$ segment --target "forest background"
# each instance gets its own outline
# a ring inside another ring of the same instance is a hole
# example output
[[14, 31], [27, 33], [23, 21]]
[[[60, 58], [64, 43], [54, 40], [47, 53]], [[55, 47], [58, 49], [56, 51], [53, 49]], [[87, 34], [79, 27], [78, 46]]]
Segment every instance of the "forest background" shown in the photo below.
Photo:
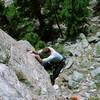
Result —
[[[91, 12], [90, 11], [88, 8], [88, 7], [90, 0], [14, 0], [12, 4], [6, 7], [4, 1], [0, 1], [0, 28], [2, 29], [10, 35], [17, 40], [28, 40], [37, 50], [42, 48], [46, 46], [46, 42], [55, 40], [56, 39], [59, 37], [64, 38], [64, 36], [66, 40], [69, 38], [74, 38], [81, 33], [81, 32], [86, 33], [86, 32], [83, 26], [84, 26], [85, 23], [87, 23], [89, 17]], [[65, 31], [62, 31], [61, 25], [65, 25]], [[54, 27], [56, 24], [57, 28]]]

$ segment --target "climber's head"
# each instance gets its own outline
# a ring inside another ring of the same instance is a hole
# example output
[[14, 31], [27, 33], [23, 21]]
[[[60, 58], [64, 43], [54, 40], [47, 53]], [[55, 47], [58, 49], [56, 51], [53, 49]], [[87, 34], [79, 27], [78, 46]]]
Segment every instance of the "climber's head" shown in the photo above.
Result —
[[42, 55], [49, 56], [51, 55], [51, 50], [48, 48], [44, 48], [42, 52], [44, 54]]

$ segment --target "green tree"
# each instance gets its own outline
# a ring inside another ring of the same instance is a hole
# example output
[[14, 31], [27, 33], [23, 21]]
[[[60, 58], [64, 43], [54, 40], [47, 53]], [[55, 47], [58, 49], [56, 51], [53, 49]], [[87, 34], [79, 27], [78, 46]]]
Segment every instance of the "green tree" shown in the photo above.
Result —
[[45, 47], [46, 46], [45, 42], [41, 41], [40, 38], [37, 33], [29, 32], [31, 33], [27, 33], [23, 39], [24, 40], [26, 40], [30, 42], [35, 48], [36, 49], [41, 49]]
[[67, 28], [67, 33], [66, 31], [67, 35], [67, 36], [71, 36], [74, 35], [74, 36], [78, 34], [80, 27], [81, 26], [84, 24], [89, 16], [89, 9], [86, 7], [89, 5], [89, 1], [91, 0], [64, 0], [64, 3], [62, 5], [62, 10], [60, 14], [61, 14], [62, 18], [63, 18]]
[[19, 16], [20, 18], [19, 14], [13, 4], [8, 7], [5, 8], [3, 4], [3, 2], [1, 5], [2, 9], [0, 9], [1, 11], [0, 10], [1, 15], [0, 13], [0, 18], [1, 22], [0, 20], [1, 24], [0, 22], [0, 28], [1, 28], [5, 31], [10, 35], [16, 39], [17, 39], [18, 34], [17, 33], [17, 27], [19, 20]]
[[[32, 14], [32, 13], [30, 14], [28, 13], [33, 10], [30, 8], [32, 10], [28, 11], [30, 10], [27, 11], [26, 9], [28, 9], [27, 5], [26, 7], [25, 4], [29, 4], [23, 0], [22, 0], [19, 5], [18, 2], [19, 4], [18, 0], [15, 0], [14, 3], [9, 6], [5, 8], [3, 5], [4, 4], [0, 2], [1, 7], [0, 11], [1, 9], [0, 16], [0, 21], [1, 19], [0, 28], [2, 28], [4, 30], [10, 35], [17, 40], [24, 39], [28, 40], [35, 48], [35, 45], [38, 49], [40, 47], [40, 48], [44, 47], [45, 43], [42, 41], [41, 43], [42, 45], [43, 46], [39, 46], [39, 44], [38, 42], [40, 41], [40, 38], [37, 33], [34, 33], [34, 29], [33, 24], [35, 22], [32, 22], [33, 19], [34, 18], [36, 17], [36, 15], [34, 12], [34, 16]], [[32, 18], [32, 16], [34, 17]], [[36, 46], [37, 44], [38, 46]]]
[[[58, 19], [58, 22], [61, 23], [65, 23], [67, 28], [66, 33], [65, 32], [66, 37], [72, 36], [76, 36], [79, 32], [80, 30], [80, 26], [83, 26], [84, 25], [86, 21], [89, 16], [90, 12], [88, 8], [87, 7], [89, 4], [90, 0], [46, 0], [43, 5], [44, 11], [44, 16], [45, 14], [46, 18], [44, 18], [49, 20], [47, 22], [49, 26], [52, 25], [53, 25], [57, 23], [57, 21], [55, 17], [59, 18]], [[55, 13], [56, 11], [56, 16], [54, 15]]]
[[[45, 40], [49, 40], [54, 38], [60, 36], [61, 30], [59, 31], [53, 28], [53, 25], [57, 24], [60, 30], [59, 24], [61, 23], [65, 23], [67, 28], [66, 33], [66, 37], [69, 36], [76, 36], [77, 33], [78, 35], [80, 28], [80, 26], [84, 25], [85, 21], [86, 21], [88, 16], [89, 16], [89, 11], [87, 7], [89, 3], [90, 0], [34, 0], [14, 0], [14, 3], [8, 7], [6, 8], [1, 8], [3, 9], [0, 16], [1, 16], [1, 18], [0, 20], [3, 20], [0, 24], [1, 27], [5, 30], [13, 37], [18, 40], [24, 38], [27, 34], [32, 33], [30, 32], [36, 33], [39, 35], [40, 39]], [[38, 20], [40, 25], [39, 25], [37, 29], [34, 25], [33, 19], [34, 19]]]

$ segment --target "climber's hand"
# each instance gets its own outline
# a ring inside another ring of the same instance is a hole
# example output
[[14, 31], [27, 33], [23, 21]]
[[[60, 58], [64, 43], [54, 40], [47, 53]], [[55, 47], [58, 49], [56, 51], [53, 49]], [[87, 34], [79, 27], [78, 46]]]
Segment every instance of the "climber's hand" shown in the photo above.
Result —
[[35, 58], [41, 63], [42, 63], [42, 59], [37, 55], [35, 55]]

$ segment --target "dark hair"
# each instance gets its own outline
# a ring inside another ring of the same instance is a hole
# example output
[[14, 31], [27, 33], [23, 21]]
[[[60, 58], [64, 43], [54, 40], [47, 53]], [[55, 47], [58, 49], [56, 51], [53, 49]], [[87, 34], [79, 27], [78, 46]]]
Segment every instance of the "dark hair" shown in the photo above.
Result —
[[42, 52], [46, 54], [48, 54], [50, 51], [50, 49], [48, 48], [44, 48]]

